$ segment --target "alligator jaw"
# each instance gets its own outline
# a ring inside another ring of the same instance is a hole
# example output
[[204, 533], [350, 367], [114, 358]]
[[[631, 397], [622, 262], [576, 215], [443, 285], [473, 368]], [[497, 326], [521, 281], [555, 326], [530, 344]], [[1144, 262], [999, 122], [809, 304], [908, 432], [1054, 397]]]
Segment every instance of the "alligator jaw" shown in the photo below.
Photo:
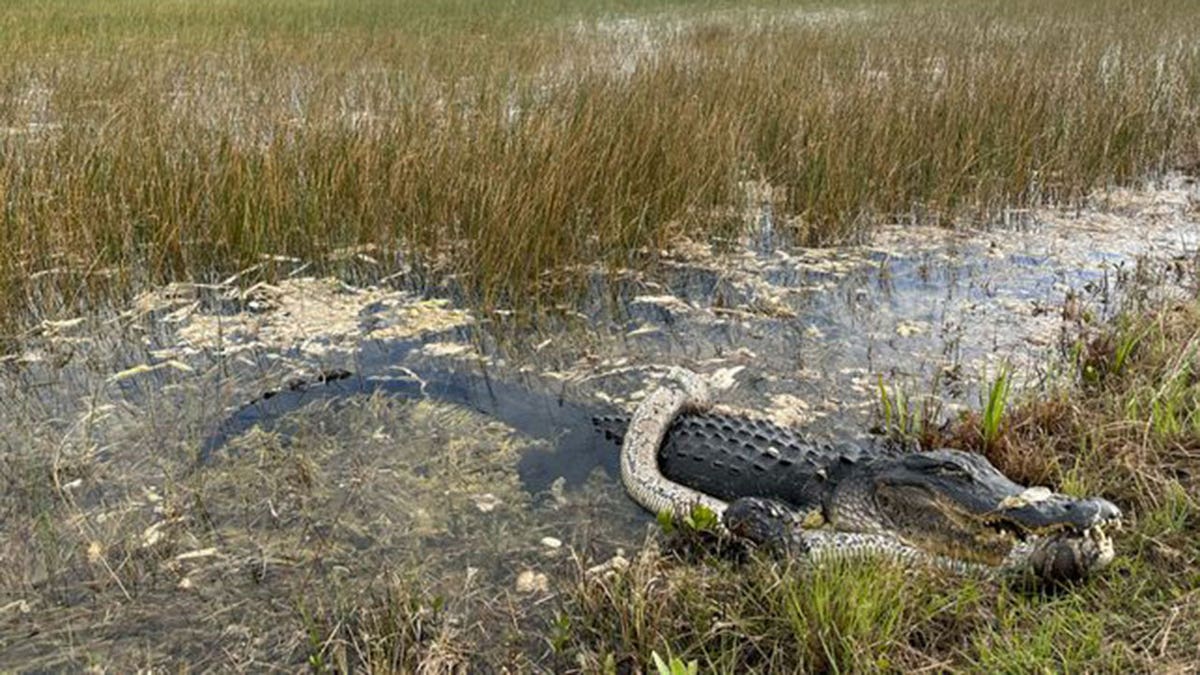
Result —
[[[1121, 510], [1110, 502], [1097, 498], [1076, 500], [1043, 488], [1029, 488], [1014, 498], [1005, 500], [1001, 507], [977, 520], [987, 529], [975, 533], [973, 545], [942, 548], [941, 553], [949, 557], [1012, 570], [1030, 571], [1043, 580], [1054, 582], [1074, 581], [1084, 578], [1108, 565], [1114, 558], [1114, 547], [1108, 531], [1121, 525]], [[970, 517], [960, 513], [954, 520], [969, 530]], [[937, 540], [923, 542], [926, 549], [939, 549]]]

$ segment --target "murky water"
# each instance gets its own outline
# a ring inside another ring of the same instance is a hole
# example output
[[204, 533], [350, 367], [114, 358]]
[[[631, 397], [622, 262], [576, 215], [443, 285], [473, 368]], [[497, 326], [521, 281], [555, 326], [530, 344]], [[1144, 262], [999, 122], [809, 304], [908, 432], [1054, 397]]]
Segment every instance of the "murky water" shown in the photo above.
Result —
[[[873, 421], [879, 386], [940, 395], [948, 409], [978, 403], [979, 385], [1007, 364], [1025, 384], [1035, 384], [1077, 322], [1113, 312], [1124, 296], [1148, 283], [1159, 293], [1173, 292], [1172, 269], [1195, 264], [1200, 241], [1197, 186], [1179, 177], [1156, 189], [1114, 192], [1086, 212], [1022, 214], [1023, 225], [986, 231], [956, 231], [898, 226], [881, 229], [867, 245], [817, 250], [790, 248], [765, 217], [760, 232], [728, 251], [681, 241], [656, 275], [597, 276], [592, 295], [556, 327], [503, 344], [494, 338], [507, 315], [483, 316], [386, 287], [352, 288], [331, 280], [296, 278], [271, 286], [174, 287], [150, 293], [119, 317], [50, 324], [4, 361], [6, 457], [52, 454], [82, 521], [96, 539], [132, 538], [135, 550], [170, 545], [170, 591], [214, 603], [235, 602], [236, 585], [222, 591], [232, 568], [293, 584], [314, 574], [325, 584], [400, 567], [494, 607], [497, 595], [537, 602], [574, 549], [588, 565], [640, 544], [651, 519], [626, 498], [615, 475], [617, 448], [592, 431], [591, 414], [631, 409], [671, 365], [736, 374], [736, 386], [720, 395], [721, 403], [802, 427], [819, 439], [861, 439]], [[328, 385], [302, 386], [293, 381], [340, 369], [355, 373]], [[283, 392], [248, 408], [242, 405], [270, 389]], [[34, 575], [37, 562], [19, 560]]]

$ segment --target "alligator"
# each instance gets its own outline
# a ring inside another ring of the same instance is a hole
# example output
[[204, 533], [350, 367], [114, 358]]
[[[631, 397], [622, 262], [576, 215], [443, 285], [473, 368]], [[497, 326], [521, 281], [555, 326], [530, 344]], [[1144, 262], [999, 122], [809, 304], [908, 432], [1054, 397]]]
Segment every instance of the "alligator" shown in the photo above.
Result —
[[676, 511], [703, 507], [714, 513], [729, 533], [755, 543], [816, 559], [854, 554], [884, 555], [907, 561], [925, 561], [963, 573], [1000, 571], [1032, 574], [1044, 580], [1057, 582], [1081, 579], [1108, 565], [1115, 553], [1105, 529], [1120, 524], [1121, 509], [1103, 498], [1076, 499], [1041, 487], [1026, 488], [1010, 480], [981, 455], [949, 449], [910, 452], [866, 451], [852, 444], [827, 447], [804, 442], [796, 433], [760, 419], [709, 412], [709, 393], [702, 377], [678, 368], [672, 374], [677, 383], [660, 387], [639, 405], [622, 439], [622, 479], [632, 498], [650, 511]]
[[1114, 556], [1106, 530], [1119, 523], [1121, 511], [1101, 498], [1076, 499], [1039, 487], [1027, 488], [1010, 480], [980, 455], [950, 449], [904, 452], [881, 445], [815, 443], [798, 431], [753, 416], [712, 410], [703, 378], [679, 368], [629, 416], [599, 404], [581, 404], [563, 396], [535, 392], [536, 386], [460, 371], [401, 369], [401, 376], [361, 377], [347, 371], [328, 371], [312, 382], [299, 380], [236, 411], [203, 443], [199, 460], [208, 463], [229, 440], [254, 426], [271, 424], [283, 413], [316, 398], [339, 401], [351, 394], [378, 392], [409, 398], [426, 397], [467, 406], [505, 422], [519, 432], [553, 440], [559, 452], [570, 452], [571, 463], [554, 462], [547, 453], [527, 453], [519, 468], [528, 487], [544, 486], [565, 467], [574, 474], [563, 477], [577, 483], [597, 465], [619, 472], [630, 497], [651, 512], [679, 512], [703, 506], [717, 516], [725, 533], [752, 544], [814, 560], [853, 554], [882, 555], [904, 561], [930, 563], [962, 573], [1026, 572], [1050, 581], [1079, 580], [1104, 567]]

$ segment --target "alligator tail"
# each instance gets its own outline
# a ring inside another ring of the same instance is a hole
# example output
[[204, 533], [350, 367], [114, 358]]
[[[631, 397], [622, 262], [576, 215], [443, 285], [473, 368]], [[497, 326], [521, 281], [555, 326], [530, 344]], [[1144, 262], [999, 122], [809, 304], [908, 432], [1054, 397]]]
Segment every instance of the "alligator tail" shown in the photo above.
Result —
[[531, 450], [523, 456], [517, 468], [527, 489], [535, 492], [547, 488], [561, 476], [570, 484], [581, 484], [598, 466], [614, 477], [619, 473], [619, 459], [617, 451], [629, 420], [601, 402], [584, 404], [551, 392], [535, 382], [493, 378], [483, 368], [475, 371], [412, 366], [385, 376], [366, 376], [342, 370], [325, 371], [310, 380], [293, 380], [280, 390], [268, 392], [232, 413], [202, 442], [197, 464], [211, 464], [230, 441], [255, 427], [273, 429], [287, 413], [321, 400], [335, 405], [356, 396], [381, 394], [412, 400], [425, 398], [465, 406], [503, 422], [523, 434], [553, 442], [551, 450]]

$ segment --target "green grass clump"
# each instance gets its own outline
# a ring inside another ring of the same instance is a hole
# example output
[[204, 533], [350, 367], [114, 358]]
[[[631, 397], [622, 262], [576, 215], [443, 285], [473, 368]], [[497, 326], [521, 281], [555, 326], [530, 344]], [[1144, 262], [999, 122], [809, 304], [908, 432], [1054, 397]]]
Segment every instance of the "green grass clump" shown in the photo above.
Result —
[[746, 224], [747, 182], [770, 184], [775, 213], [802, 243], [828, 243], [859, 235], [881, 220], [987, 218], [1008, 206], [1077, 202], [1092, 189], [1134, 180], [1195, 159], [1200, 62], [1200, 16], [1183, 0], [1135, 8], [1124, 2], [827, 2], [809, 5], [629, 0], [594, 3], [381, 2], [85, 2], [4, 3], [0, 73], [0, 309], [14, 322], [31, 306], [43, 315], [90, 305], [167, 279], [216, 279], [251, 266], [264, 279], [279, 274], [278, 256], [302, 258], [328, 270], [379, 276], [407, 268], [423, 281], [449, 280], [481, 304], [529, 307], [575, 288], [581, 267], [647, 264], [677, 236], [727, 235]]
[[692, 661], [685, 664], [682, 660], [677, 657], [671, 657], [665, 661], [657, 652], [653, 652], [652, 655], [658, 675], [696, 675], [698, 671], [698, 662]]
[[881, 648], [912, 631], [919, 631], [921, 620], [910, 605], [898, 601], [911, 587], [911, 579], [897, 568], [839, 565], [815, 571], [788, 565], [781, 568], [761, 558], [738, 564], [713, 558], [697, 564], [681, 564], [676, 557], [651, 549], [618, 573], [598, 576], [583, 573], [570, 596], [571, 633], [563, 652], [601, 669], [606, 662], [627, 668], [650, 668], [655, 653], [669, 653], [684, 661], [697, 661], [702, 672], [738, 672], [747, 668], [772, 670], [799, 667], [819, 671], [837, 665], [866, 667], [885, 662], [889, 655]]
[[423, 585], [410, 580], [394, 577], [354, 593], [329, 593], [330, 598], [301, 599], [297, 611], [308, 630], [308, 664], [315, 673], [344, 673], [364, 670], [370, 672], [414, 672], [418, 670], [431, 670], [435, 672], [454, 672], [468, 662], [461, 639], [446, 615], [446, 599], [420, 590]]
[[1010, 373], [1006, 366], [996, 376], [988, 390], [987, 395], [983, 402], [983, 409], [981, 415], [981, 433], [984, 445], [988, 447], [993, 447], [1000, 437], [1010, 390]]

